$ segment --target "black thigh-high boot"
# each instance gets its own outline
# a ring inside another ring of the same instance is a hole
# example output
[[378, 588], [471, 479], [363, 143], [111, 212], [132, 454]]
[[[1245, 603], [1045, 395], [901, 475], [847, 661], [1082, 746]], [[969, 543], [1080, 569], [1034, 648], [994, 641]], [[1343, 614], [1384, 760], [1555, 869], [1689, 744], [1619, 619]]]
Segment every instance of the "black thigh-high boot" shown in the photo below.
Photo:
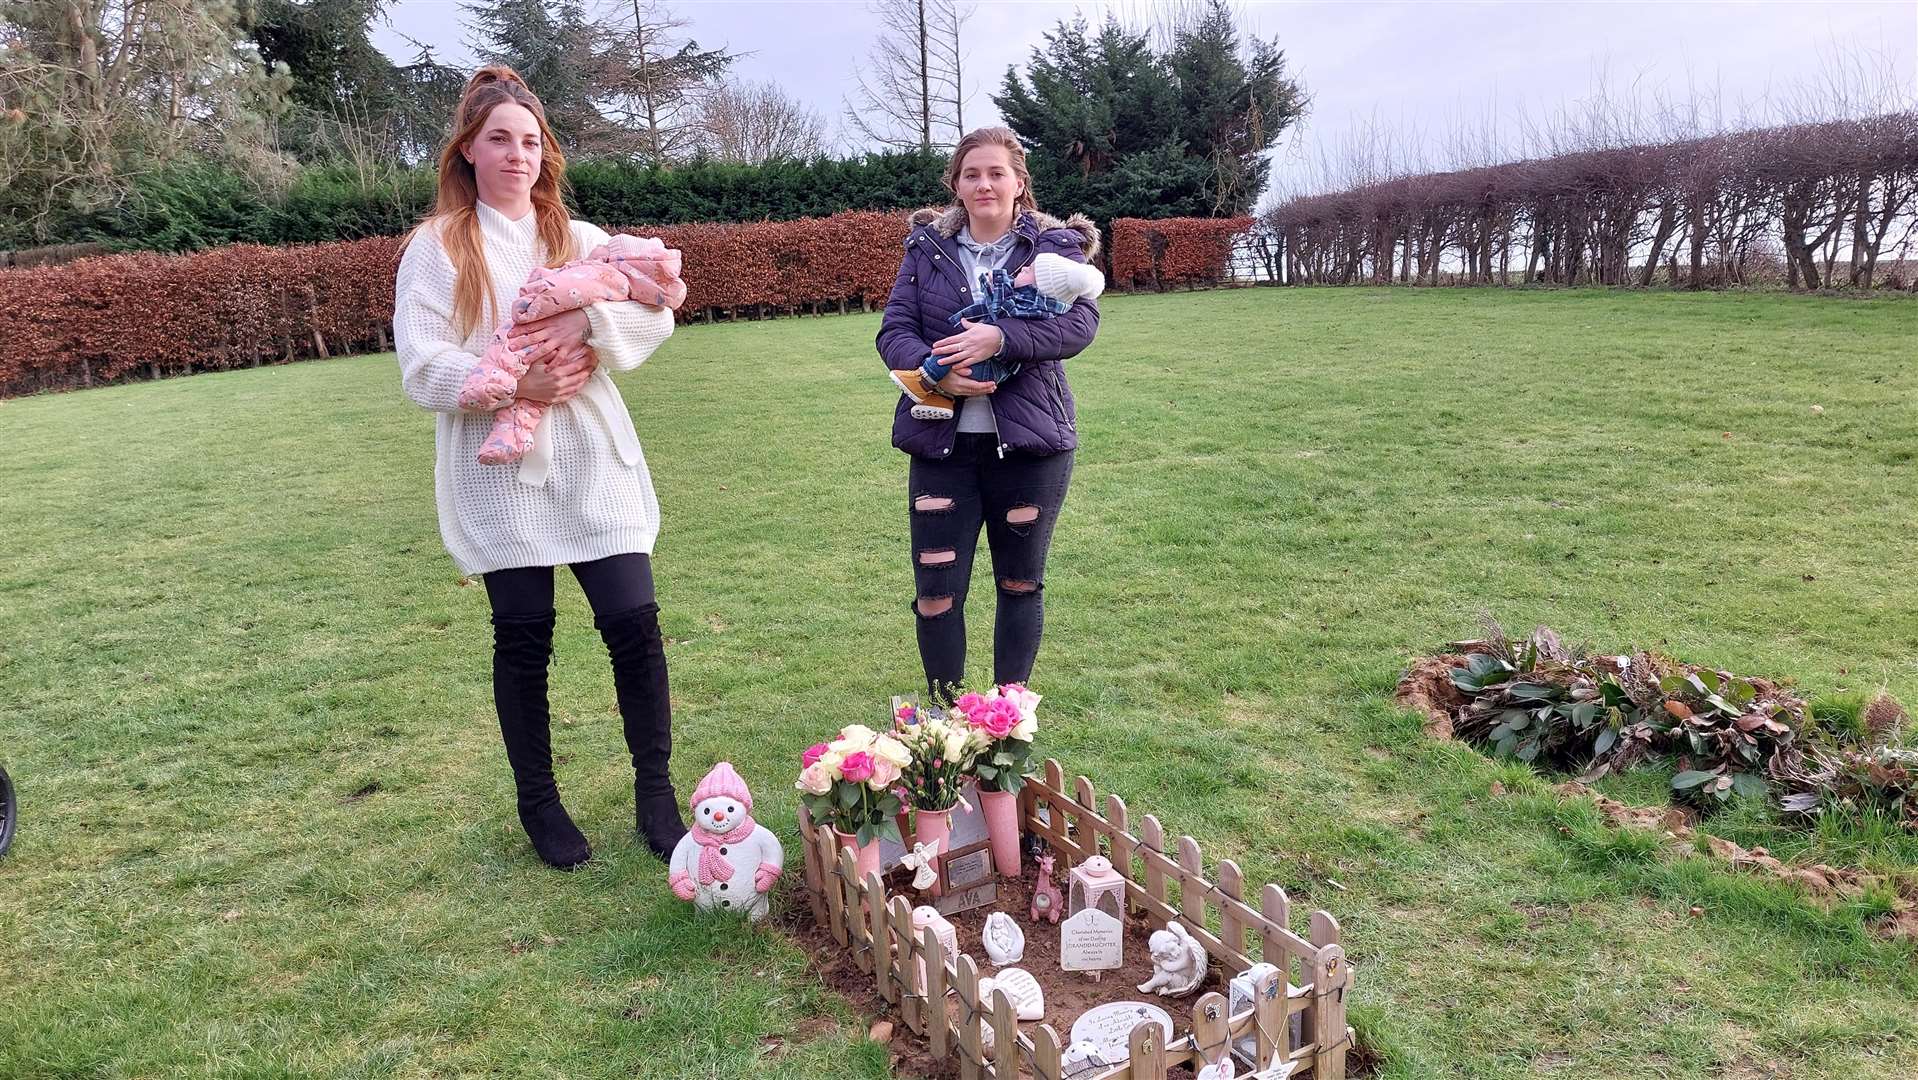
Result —
[[685, 831], [669, 772], [671, 745], [671, 710], [664, 645], [659, 626], [657, 604], [647, 605], [598, 617], [595, 621], [611, 657], [616, 695], [635, 772], [635, 827], [649, 849], [660, 859], [669, 859]]
[[514, 776], [520, 820], [540, 859], [560, 869], [572, 869], [590, 859], [591, 848], [562, 805], [552, 769], [548, 696], [548, 672], [556, 614], [550, 610], [537, 615], [494, 615], [494, 695], [504, 744]]

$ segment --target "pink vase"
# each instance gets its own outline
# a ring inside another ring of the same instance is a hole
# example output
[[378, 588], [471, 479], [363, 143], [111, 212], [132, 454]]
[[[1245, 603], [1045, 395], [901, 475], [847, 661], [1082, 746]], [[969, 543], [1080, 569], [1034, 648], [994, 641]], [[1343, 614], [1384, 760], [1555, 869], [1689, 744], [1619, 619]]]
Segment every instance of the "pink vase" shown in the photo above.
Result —
[[978, 794], [986, 823], [996, 872], [1002, 877], [1012, 878], [1020, 875], [1020, 837], [1018, 795], [1012, 792], [980, 790]]
[[877, 874], [880, 867], [879, 842], [875, 840], [862, 845], [857, 843], [856, 835], [843, 832], [834, 827], [833, 832], [839, 847], [853, 851], [855, 858], [855, 868], [859, 879], [862, 883], [868, 874]]
[[[930, 810], [920, 809], [915, 811], [916, 841], [931, 846], [935, 845], [942, 854], [950, 849], [951, 821], [952, 809]], [[944, 892], [936, 879], [930, 890], [932, 896], [939, 896]]]

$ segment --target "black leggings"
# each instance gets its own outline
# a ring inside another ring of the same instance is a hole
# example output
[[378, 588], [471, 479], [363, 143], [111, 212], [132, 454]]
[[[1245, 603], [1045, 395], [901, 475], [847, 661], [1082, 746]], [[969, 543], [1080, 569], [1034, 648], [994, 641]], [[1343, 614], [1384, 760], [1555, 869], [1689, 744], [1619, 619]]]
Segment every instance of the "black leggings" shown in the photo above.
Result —
[[[653, 578], [648, 554], [628, 553], [570, 566], [596, 617], [616, 614], [656, 603]], [[544, 615], [554, 609], [554, 566], [513, 568], [489, 572], [482, 575], [494, 616]]]
[[909, 500], [918, 644], [929, 689], [935, 694], [948, 685], [965, 685], [966, 632], [964, 610], [980, 528], [985, 529], [999, 591], [994, 632], [994, 683], [1023, 682], [1031, 677], [1043, 629], [1043, 576], [1052, 534], [1069, 485], [1074, 456], [1072, 451], [1043, 456], [1013, 452], [1000, 459], [996, 436], [963, 432], [948, 459], [910, 458]]

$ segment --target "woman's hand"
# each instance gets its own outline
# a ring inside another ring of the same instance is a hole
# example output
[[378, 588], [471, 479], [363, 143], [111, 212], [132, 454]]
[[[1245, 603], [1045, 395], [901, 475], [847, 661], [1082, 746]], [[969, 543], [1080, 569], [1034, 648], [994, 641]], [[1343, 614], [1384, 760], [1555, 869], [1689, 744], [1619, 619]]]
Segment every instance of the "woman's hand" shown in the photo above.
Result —
[[531, 350], [523, 354], [529, 364], [553, 360], [565, 350], [582, 346], [590, 329], [590, 323], [583, 308], [554, 314], [538, 321], [515, 326], [508, 334], [506, 345], [516, 351]]
[[986, 396], [996, 391], [996, 383], [974, 380], [962, 372], [967, 369], [953, 368], [934, 386], [940, 393], [955, 397]]
[[576, 396], [596, 369], [597, 359], [591, 349], [575, 345], [549, 360], [535, 362], [518, 382], [518, 396], [533, 401], [549, 404], [561, 404]]
[[964, 329], [958, 333], [939, 340], [933, 344], [931, 352], [942, 363], [961, 368], [995, 356], [1004, 345], [1004, 333], [995, 325], [964, 320], [962, 324]]

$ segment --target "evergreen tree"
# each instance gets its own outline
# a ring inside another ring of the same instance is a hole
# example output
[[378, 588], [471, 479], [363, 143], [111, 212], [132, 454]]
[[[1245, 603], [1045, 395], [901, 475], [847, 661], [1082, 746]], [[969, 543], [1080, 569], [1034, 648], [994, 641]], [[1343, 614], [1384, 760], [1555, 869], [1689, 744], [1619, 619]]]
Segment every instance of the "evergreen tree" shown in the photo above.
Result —
[[611, 126], [594, 102], [603, 59], [598, 29], [589, 21], [579, 0], [474, 0], [461, 6], [477, 36], [468, 42], [484, 63], [511, 65], [541, 99], [549, 126], [568, 151], [591, 150], [606, 141]]
[[1249, 212], [1263, 189], [1270, 168], [1263, 156], [1280, 134], [1303, 114], [1306, 100], [1298, 84], [1284, 77], [1283, 55], [1274, 43], [1254, 39], [1246, 51], [1225, 0], [1208, 0], [1171, 28], [1165, 50], [1155, 49], [1147, 30], [1130, 28], [1109, 15], [1095, 34], [1083, 17], [1060, 22], [1034, 51], [1024, 76], [1009, 67], [995, 104], [1027, 147], [1036, 188], [1044, 204], [1085, 212], [1102, 222], [1125, 216], [1231, 216]]

